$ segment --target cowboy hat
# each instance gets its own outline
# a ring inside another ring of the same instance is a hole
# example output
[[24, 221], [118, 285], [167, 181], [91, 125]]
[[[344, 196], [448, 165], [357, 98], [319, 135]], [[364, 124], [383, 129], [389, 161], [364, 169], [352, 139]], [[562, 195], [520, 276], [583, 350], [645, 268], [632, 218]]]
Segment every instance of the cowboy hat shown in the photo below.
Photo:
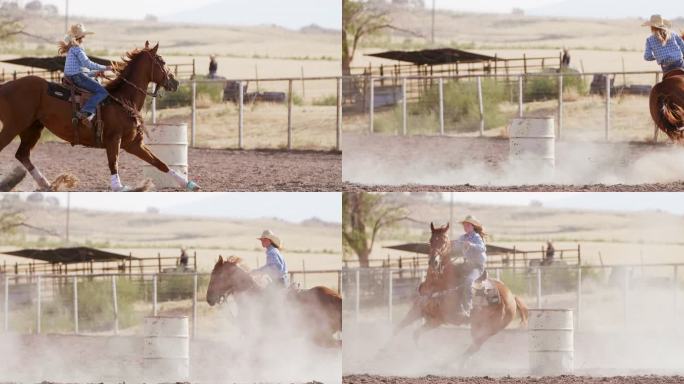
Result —
[[469, 223], [474, 226], [480, 228], [482, 228], [482, 224], [473, 216], [472, 215], [468, 215], [462, 222], [461, 220], [461, 224], [468, 223]]
[[642, 26], [648, 26], [657, 28], [662, 29], [666, 29], [671, 27], [672, 25], [671, 21], [664, 19], [661, 15], [655, 14], [650, 17], [650, 20], [643, 23]]
[[94, 34], [94, 32], [88, 31], [83, 24], [79, 23], [75, 24], [70, 27], [68, 32], [67, 33], [67, 37], [71, 39], [76, 40], [83, 37], [87, 35]]
[[269, 240], [279, 248], [281, 247], [281, 242], [279, 238], [270, 230], [269, 231], [268, 229], [263, 231], [261, 236], [256, 239], [262, 240], [263, 239], [267, 239]]

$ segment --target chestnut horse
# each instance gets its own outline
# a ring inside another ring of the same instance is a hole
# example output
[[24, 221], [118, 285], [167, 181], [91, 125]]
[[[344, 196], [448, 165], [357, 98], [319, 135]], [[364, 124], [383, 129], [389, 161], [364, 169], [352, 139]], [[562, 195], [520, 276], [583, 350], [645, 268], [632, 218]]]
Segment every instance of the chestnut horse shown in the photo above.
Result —
[[464, 297], [463, 290], [472, 287], [464, 287], [460, 279], [461, 274], [459, 266], [452, 263], [450, 255], [451, 247], [448, 234], [450, 224], [436, 229], [431, 222], [430, 255], [428, 273], [425, 281], [418, 290], [420, 294], [405, 317], [395, 328], [395, 335], [407, 326], [420, 319], [425, 319], [424, 324], [414, 332], [415, 341], [424, 332], [446, 324], [462, 325], [470, 323], [471, 335], [472, 342], [465, 352], [463, 363], [481, 348], [485, 341], [508, 326], [515, 317], [516, 313], [520, 315], [522, 327], [527, 325], [528, 310], [525, 304], [510, 291], [501, 281], [494, 279], [488, 279], [498, 291], [500, 298], [499, 304], [491, 304], [483, 306], [477, 305], [472, 308], [470, 319], [463, 318], [460, 314], [461, 303]]
[[[661, 130], [673, 141], [677, 143], [684, 143], [684, 70], [680, 69], [676, 69], [664, 74], [662, 81], [654, 86], [650, 92], [649, 105], [651, 116], [657, 126]], [[684, 32], [681, 37], [684, 38]]]
[[[118, 178], [118, 157], [121, 148], [155, 167], [160, 171], [174, 178], [180, 187], [190, 190], [199, 190], [198, 185], [172, 170], [151, 151], [143, 142], [143, 127], [140, 112], [148, 94], [147, 89], [150, 82], [169, 91], [176, 91], [179, 83], [170, 72], [161, 56], [157, 54], [159, 44], [151, 48], [147, 41], [143, 49], [137, 49], [127, 53], [123, 63], [115, 66], [119, 73], [116, 79], [105, 85], [112, 101], [101, 106], [103, 124], [102, 145], [106, 150], [109, 168], [112, 176]], [[41, 189], [50, 190], [50, 183], [30, 161], [30, 153], [40, 138], [43, 128], [47, 128], [58, 137], [73, 144], [77, 143], [91, 148], [98, 145], [92, 129], [80, 123], [77, 136], [72, 123], [72, 108], [71, 103], [48, 94], [48, 81], [36, 76], [28, 76], [0, 85], [0, 120], [3, 126], [0, 132], [0, 151], [6, 147], [16, 136], [20, 136], [20, 144], [15, 156], [30, 173]]]
[[[298, 291], [290, 289], [282, 289], [285, 296], [284, 304], [299, 312], [302, 312], [307, 320], [307, 324], [301, 324], [301, 329], [308, 333], [316, 344], [325, 347], [339, 347], [341, 342], [333, 337], [342, 331], [342, 298], [338, 293], [326, 287], [317, 286], [310, 289]], [[206, 301], [211, 306], [220, 303], [231, 294], [252, 294], [256, 297], [266, 299], [267, 291], [256, 283], [250, 274], [240, 266], [241, 258], [231, 257], [224, 261], [220, 256], [212, 272], [207, 292]]]

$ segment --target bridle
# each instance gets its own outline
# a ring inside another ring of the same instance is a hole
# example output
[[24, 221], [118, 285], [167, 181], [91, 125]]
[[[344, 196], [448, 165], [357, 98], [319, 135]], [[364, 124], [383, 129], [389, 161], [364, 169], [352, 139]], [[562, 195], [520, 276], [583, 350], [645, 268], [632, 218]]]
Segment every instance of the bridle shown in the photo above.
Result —
[[437, 245], [434, 245], [431, 238], [430, 245], [430, 257], [431, 261], [439, 258], [440, 262], [436, 272], [441, 272], [444, 267], [444, 264], [441, 259], [446, 256], [448, 257], [448, 253], [450, 248], [450, 243], [448, 239], [448, 235], [444, 234], [439, 238], [435, 239], [435, 241], [443, 241], [443, 243], [439, 244], [439, 248], [435, 249]]

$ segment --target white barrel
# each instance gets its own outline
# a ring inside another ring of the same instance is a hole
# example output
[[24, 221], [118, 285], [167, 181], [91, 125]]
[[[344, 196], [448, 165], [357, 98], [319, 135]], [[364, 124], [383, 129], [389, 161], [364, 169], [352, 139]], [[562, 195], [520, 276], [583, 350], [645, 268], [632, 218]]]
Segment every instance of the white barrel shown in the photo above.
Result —
[[[188, 150], [187, 127], [186, 123], [179, 124], [152, 124], [146, 127], [150, 137], [146, 141], [146, 143], [154, 154], [168, 165], [169, 167], [187, 178], [188, 174]], [[150, 179], [157, 188], [178, 188], [177, 182], [170, 176], [161, 172], [153, 166], [146, 163], [143, 166], [143, 176]]]
[[573, 312], [569, 309], [529, 309], [528, 343], [530, 374], [540, 376], [551, 375], [572, 374], [574, 367], [574, 337]]
[[186, 381], [189, 377], [190, 370], [189, 349], [189, 322], [187, 316], [175, 316], [171, 317], [157, 316], [144, 318], [144, 331], [143, 364], [145, 380], [152, 382], [173, 382]]
[[509, 133], [510, 151], [509, 149], [510, 159], [514, 162], [524, 162], [526, 166], [531, 166], [535, 168], [551, 170], [555, 167], [555, 136], [554, 119], [551, 117], [528, 117], [512, 119], [510, 126]]

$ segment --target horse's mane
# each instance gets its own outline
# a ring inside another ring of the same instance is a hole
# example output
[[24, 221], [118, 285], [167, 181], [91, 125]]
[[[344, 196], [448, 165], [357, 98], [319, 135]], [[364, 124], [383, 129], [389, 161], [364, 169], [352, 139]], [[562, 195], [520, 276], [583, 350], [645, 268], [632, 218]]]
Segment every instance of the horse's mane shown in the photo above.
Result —
[[124, 83], [123, 78], [128, 78], [131, 73], [133, 69], [132, 63], [139, 57], [142, 52], [151, 50], [151, 48], [136, 48], [132, 50], [125, 53], [120, 62], [113, 63], [114, 70], [119, 73], [117, 77], [113, 80], [107, 83], [105, 87], [107, 91], [112, 92], [118, 90]]

